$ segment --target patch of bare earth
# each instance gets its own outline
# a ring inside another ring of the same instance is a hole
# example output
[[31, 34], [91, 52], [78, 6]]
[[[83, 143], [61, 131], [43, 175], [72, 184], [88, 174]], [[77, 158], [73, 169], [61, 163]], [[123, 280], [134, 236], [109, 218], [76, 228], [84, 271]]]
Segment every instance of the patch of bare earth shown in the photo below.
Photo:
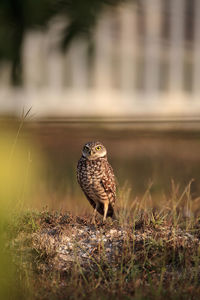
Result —
[[[164, 221], [160, 224], [154, 223], [142, 217], [135, 223], [121, 224], [118, 222], [109, 220], [103, 225], [100, 220], [96, 225], [91, 224], [87, 217], [74, 217], [69, 214], [56, 214], [44, 213], [36, 220], [37, 226], [37, 231], [28, 233], [22, 231], [15, 239], [13, 243], [19, 248], [34, 251], [36, 254], [32, 261], [34, 271], [41, 276], [46, 277], [46, 296], [41, 296], [41, 299], [48, 297], [53, 293], [52, 284], [52, 276], [50, 280], [49, 274], [60, 274], [56, 282], [56, 292], [54, 287], [54, 293], [63, 299], [67, 289], [73, 290], [68, 276], [74, 277], [74, 287], [82, 289], [84, 284], [86, 288], [85, 294], [93, 292], [101, 287], [111, 293], [118, 293], [130, 295], [136, 295], [136, 291], [140, 290], [142, 294], [157, 299], [159, 295], [155, 296], [155, 292], [152, 294], [147, 290], [155, 288], [155, 290], [162, 289], [171, 295], [172, 291], [178, 291], [179, 280], [183, 283], [183, 280], [192, 282], [185, 291], [185, 293], [194, 293], [194, 296], [200, 292], [200, 287], [199, 282], [200, 278], [199, 253], [200, 245], [199, 222], [196, 223], [196, 227], [191, 230], [185, 230], [171, 224], [170, 222]], [[36, 286], [41, 285], [37, 283], [37, 275], [35, 281]], [[84, 298], [80, 291], [79, 297]]]

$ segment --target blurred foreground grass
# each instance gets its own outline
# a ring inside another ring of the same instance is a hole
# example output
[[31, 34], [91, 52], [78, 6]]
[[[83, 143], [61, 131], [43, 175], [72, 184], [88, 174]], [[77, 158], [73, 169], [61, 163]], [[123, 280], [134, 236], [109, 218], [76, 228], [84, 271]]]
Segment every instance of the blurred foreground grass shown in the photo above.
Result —
[[36, 185], [37, 178], [41, 172], [42, 161], [38, 149], [29, 142], [19, 140], [19, 127], [11, 129], [0, 130], [0, 299], [27, 299], [24, 290], [27, 288], [23, 285], [23, 281], [18, 269], [13, 262], [13, 256], [8, 246], [9, 238], [8, 239], [10, 225], [13, 221], [14, 216], [19, 215], [27, 209], [33, 200], [32, 193]]
[[[120, 299], [195, 299], [200, 291], [199, 247], [198, 242], [200, 237], [199, 200], [200, 191], [199, 152], [199, 135], [171, 138], [167, 135], [158, 137], [144, 132], [136, 133], [132, 130], [122, 131], [98, 127], [62, 126], [58, 128], [39, 124], [23, 124], [23, 120], [19, 122], [1, 124], [0, 137], [0, 284], [0, 299], [89, 299], [105, 299], [109, 298]], [[108, 262], [102, 250], [105, 246], [104, 241], [100, 243], [91, 260], [98, 262], [98, 269], [84, 268], [80, 263], [80, 256], [70, 269], [55, 270], [52, 263], [58, 248], [42, 247], [43, 241], [37, 245], [33, 243], [35, 234], [40, 237], [42, 232], [54, 232], [58, 242], [61, 235], [70, 234], [72, 228], [84, 230], [91, 228], [90, 219], [91, 209], [77, 185], [75, 171], [82, 144], [91, 139], [101, 139], [109, 150], [109, 158], [113, 166], [119, 182], [117, 207], [119, 223], [109, 222], [103, 227], [97, 222], [97, 228], [102, 236], [109, 230], [125, 230], [128, 234], [115, 254], [115, 261]], [[136, 244], [136, 236], [145, 236], [140, 244]], [[180, 240], [179, 233], [184, 236], [184, 241]], [[191, 242], [190, 247], [187, 241], [187, 235]], [[51, 209], [43, 210], [46, 205]], [[73, 215], [66, 213], [68, 209]]]

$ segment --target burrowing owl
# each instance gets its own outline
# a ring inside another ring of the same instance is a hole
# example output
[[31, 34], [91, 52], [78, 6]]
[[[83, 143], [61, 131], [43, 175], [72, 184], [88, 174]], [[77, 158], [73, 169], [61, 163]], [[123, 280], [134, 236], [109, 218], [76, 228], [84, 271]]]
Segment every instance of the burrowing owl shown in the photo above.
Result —
[[107, 159], [107, 152], [105, 148], [102, 143], [98, 142], [89, 142], [84, 145], [82, 151], [82, 155], [78, 163], [77, 170], [77, 178], [80, 185], [85, 195], [94, 209], [92, 221], [95, 222], [96, 211], [103, 215], [103, 221], [105, 221], [106, 217], [109, 216], [114, 218], [114, 205], [116, 198], [116, 185], [113, 170]]

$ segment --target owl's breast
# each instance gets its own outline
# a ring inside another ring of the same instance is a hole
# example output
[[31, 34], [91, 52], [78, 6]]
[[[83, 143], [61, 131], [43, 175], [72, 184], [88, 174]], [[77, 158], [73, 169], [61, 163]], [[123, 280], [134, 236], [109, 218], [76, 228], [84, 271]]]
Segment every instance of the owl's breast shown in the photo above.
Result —
[[101, 165], [101, 161], [99, 160], [91, 160], [91, 161], [84, 159], [80, 159], [78, 166], [78, 179], [81, 185], [87, 187], [85, 186], [90, 186], [95, 184], [99, 181], [100, 181], [103, 175], [103, 171]]

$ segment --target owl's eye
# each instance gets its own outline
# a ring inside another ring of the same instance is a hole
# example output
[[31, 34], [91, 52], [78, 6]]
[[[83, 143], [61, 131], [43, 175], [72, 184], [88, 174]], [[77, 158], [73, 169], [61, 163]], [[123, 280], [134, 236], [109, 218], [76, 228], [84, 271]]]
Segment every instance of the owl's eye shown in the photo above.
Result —
[[101, 146], [97, 146], [96, 149], [97, 151], [101, 150]]

